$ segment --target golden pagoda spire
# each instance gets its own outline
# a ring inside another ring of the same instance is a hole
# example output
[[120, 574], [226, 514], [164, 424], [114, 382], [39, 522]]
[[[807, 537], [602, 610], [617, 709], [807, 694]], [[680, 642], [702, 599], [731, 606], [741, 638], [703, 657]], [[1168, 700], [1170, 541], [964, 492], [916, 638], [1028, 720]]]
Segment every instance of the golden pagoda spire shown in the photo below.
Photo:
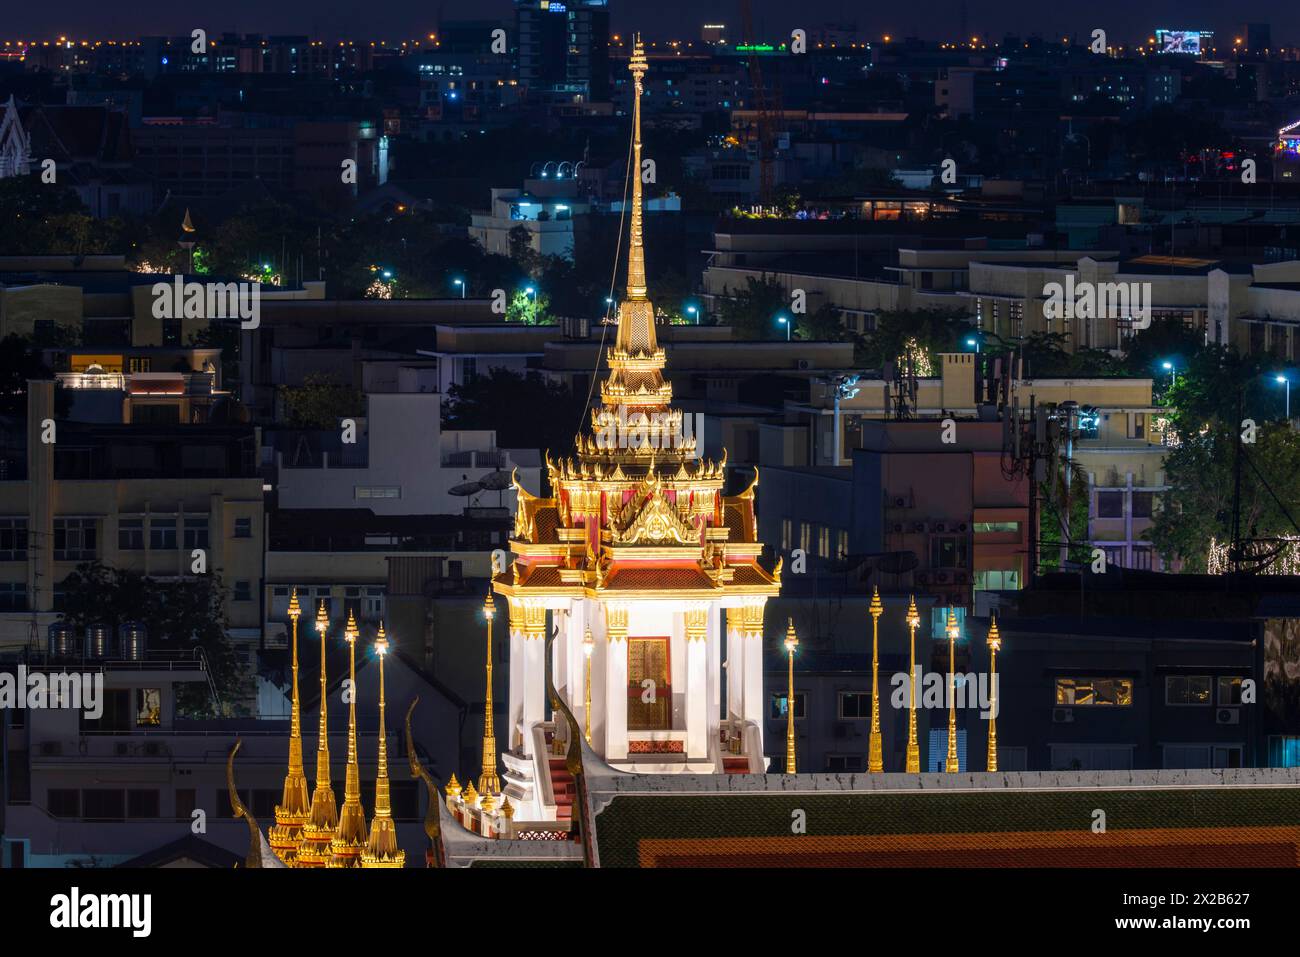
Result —
[[500, 792], [500, 783], [497, 773], [497, 753], [494, 726], [492, 632], [492, 624], [495, 612], [495, 606], [492, 594], [489, 590], [483, 606], [487, 629], [485, 717], [482, 745], [482, 766], [478, 784], [478, 791], [485, 796]]
[[916, 633], [920, 620], [914, 597], [910, 596], [906, 620], [910, 634], [910, 649], [908, 683], [908, 739], [906, 755], [906, 773], [920, 773], [919, 750], [916, 719], [917, 703], [916, 699], [918, 690], [915, 678], [915, 649]]
[[959, 631], [954, 609], [950, 606], [946, 629], [949, 642], [950, 658], [950, 666], [948, 678], [949, 704], [948, 739], [945, 773], [956, 773], [960, 770], [958, 757], [955, 700], [956, 679], [955, 672], [955, 644]]
[[793, 669], [793, 657], [799, 642], [795, 632], [792, 618], [790, 618], [784, 645], [788, 653], [789, 669], [788, 675], [787, 720], [786, 774], [796, 774], [796, 762], [794, 716], [795, 704]]
[[374, 645], [379, 663], [379, 721], [377, 770], [374, 815], [370, 828], [369, 839], [365, 850], [361, 853], [360, 862], [362, 868], [400, 868], [404, 866], [405, 853], [398, 848], [395, 827], [391, 814], [391, 809], [386, 749], [384, 663], [389, 645], [381, 622]]
[[288, 769], [283, 785], [282, 800], [275, 810], [276, 824], [268, 831], [268, 842], [274, 851], [285, 863], [292, 863], [302, 837], [302, 829], [309, 812], [308, 787], [304, 772], [300, 715], [300, 702], [298, 680], [298, 627], [301, 611], [295, 587], [291, 592], [288, 613], [291, 623], [291, 668], [292, 680], [291, 721]]
[[878, 695], [878, 628], [880, 616], [884, 611], [877, 586], [873, 591], [869, 609], [873, 626], [871, 721], [869, 737], [869, 753], [868, 770], [872, 773], [879, 773], [883, 771], [883, 756]]
[[[643, 95], [643, 79], [648, 70], [648, 64], [640, 34], [634, 37], [634, 48], [628, 67], [633, 77], [633, 185], [627, 283], [627, 295], [629, 301], [641, 301], [647, 299], [647, 292], [643, 237], [643, 195], [642, 178], [641, 99]], [[654, 330], [652, 322], [648, 331], [647, 351], [653, 351], [655, 344]], [[623, 330], [620, 323], [620, 339]]]
[[990, 683], [989, 722], [987, 756], [987, 771], [994, 772], [998, 770], [996, 725], [996, 718], [998, 703], [997, 693], [998, 691], [996, 665], [996, 656], [1001, 646], [1001, 640], [995, 616], [991, 620], [987, 641], [990, 651]]
[[349, 726], [348, 730], [344, 801], [340, 811], [338, 824], [330, 846], [332, 853], [330, 867], [358, 867], [360, 853], [367, 843], [365, 815], [360, 802], [360, 786], [356, 731], [356, 693], [355, 648], [359, 633], [353, 612], [349, 611], [344, 637], [349, 646], [350, 664]]
[[325, 601], [321, 600], [314, 625], [320, 636], [320, 663], [319, 734], [317, 754], [316, 780], [307, 820], [302, 829], [302, 838], [295, 860], [296, 867], [325, 867], [330, 859], [330, 844], [338, 822], [338, 814], [330, 774], [330, 758], [328, 741], [327, 654], [326, 640], [329, 624]]

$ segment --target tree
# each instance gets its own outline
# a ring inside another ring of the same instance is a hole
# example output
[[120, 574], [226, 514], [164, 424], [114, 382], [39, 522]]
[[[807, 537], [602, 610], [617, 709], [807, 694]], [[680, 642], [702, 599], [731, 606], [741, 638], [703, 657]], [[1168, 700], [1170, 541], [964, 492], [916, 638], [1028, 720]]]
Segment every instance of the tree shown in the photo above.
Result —
[[842, 313], [827, 301], [821, 305], [813, 313], [800, 317], [795, 329], [796, 335], [802, 340], [839, 342], [847, 340], [849, 333], [843, 323]]
[[532, 235], [526, 226], [520, 225], [512, 228], [508, 233], [509, 257], [524, 273], [530, 276], [536, 276], [541, 264], [541, 258], [532, 246]]
[[281, 386], [279, 391], [287, 424], [293, 428], [329, 430], [337, 428], [340, 419], [364, 414], [366, 400], [360, 391], [341, 382], [336, 375], [328, 373], [310, 373], [304, 376], [302, 386]]
[[485, 375], [479, 375], [462, 385], [454, 385], [450, 388], [443, 416], [443, 427], [447, 429], [470, 430], [495, 430], [500, 447], [560, 451], [572, 448], [574, 437], [583, 423], [588, 396], [573, 394], [567, 386], [548, 379], [536, 372], [522, 374], [495, 366]]
[[937, 354], [964, 351], [964, 340], [972, 328], [967, 314], [959, 310], [932, 310], [886, 311], [877, 314], [875, 330], [862, 338], [856, 351], [859, 364], [870, 368], [881, 369], [886, 363], [898, 361], [900, 357], [910, 354], [919, 360], [923, 369], [928, 367], [932, 375], [937, 368]]
[[252, 695], [252, 682], [228, 636], [225, 609], [226, 591], [219, 577], [212, 575], [165, 581], [148, 578], [135, 571], [114, 568], [96, 561], [79, 565], [63, 582], [63, 618], [79, 630], [93, 624], [105, 624], [115, 632], [123, 622], [139, 622], [145, 627], [151, 649], [185, 651], [199, 648], [220, 701], [212, 700], [207, 684], [196, 682], [178, 686], [177, 711], [191, 717], [239, 715], [248, 713], [245, 703]]
[[784, 289], [776, 278], [764, 275], [760, 278], [746, 277], [746, 288], [733, 292], [726, 290], [717, 310], [720, 324], [732, 326], [735, 337], [749, 340], [783, 338], [786, 334], [783, 327], [777, 323], [777, 316], [784, 313], [790, 318], [789, 311], [790, 304]]
[[40, 352], [32, 347], [28, 341], [12, 333], [0, 340], [0, 414], [20, 416], [27, 414], [27, 384], [29, 379], [49, 379], [54, 374], [44, 363]]
[[523, 290], [517, 290], [507, 307], [506, 321], [530, 325], [542, 325], [550, 323], [552, 319], [549, 311], [550, 300], [547, 294], [535, 291], [531, 294]]

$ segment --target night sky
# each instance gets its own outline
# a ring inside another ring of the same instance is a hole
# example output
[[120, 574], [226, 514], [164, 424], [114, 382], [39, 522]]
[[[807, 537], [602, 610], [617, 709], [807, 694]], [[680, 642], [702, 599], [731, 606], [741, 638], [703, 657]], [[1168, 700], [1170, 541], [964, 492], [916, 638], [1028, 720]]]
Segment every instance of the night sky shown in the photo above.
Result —
[[[382, 39], [424, 36], [435, 30], [441, 14], [449, 19], [506, 16], [512, 8], [511, 0], [376, 0], [324, 3], [319, 0], [111, 0], [61, 0], [57, 3], [8, 3], [0, 30], [2, 38], [53, 38], [59, 36], [118, 38], [154, 34], [185, 34], [200, 25], [214, 35], [226, 30], [267, 33], [306, 33], [314, 37]], [[1008, 32], [1087, 37], [1095, 27], [1105, 28], [1113, 40], [1129, 41], [1158, 27], [1212, 29], [1220, 38], [1234, 32], [1245, 21], [1272, 23], [1275, 47], [1300, 41], [1300, 4], [1275, 0], [1225, 4], [1222, 0], [1086, 0], [1082, 2], [1046, 3], [1041, 0], [966, 0], [966, 20], [971, 33], [999, 37]], [[831, 22], [855, 23], [870, 38], [886, 33], [955, 39], [961, 23], [962, 0], [923, 0], [887, 5], [845, 0], [753, 0], [756, 26], [765, 35]], [[611, 0], [615, 31], [639, 29], [651, 37], [698, 39], [698, 25], [708, 20], [739, 24], [739, 0]]]

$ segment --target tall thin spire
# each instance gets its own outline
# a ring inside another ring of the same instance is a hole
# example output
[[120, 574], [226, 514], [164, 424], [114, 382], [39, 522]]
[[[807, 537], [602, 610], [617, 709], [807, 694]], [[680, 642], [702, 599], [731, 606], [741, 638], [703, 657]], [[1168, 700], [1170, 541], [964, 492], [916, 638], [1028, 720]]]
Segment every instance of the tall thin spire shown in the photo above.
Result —
[[[638, 301], [647, 299], [647, 291], [643, 236], [642, 140], [641, 135], [641, 99], [643, 95], [643, 79], [649, 68], [640, 35], [636, 34], [634, 45], [634, 50], [629, 62], [629, 70], [633, 77], [633, 150], [631, 227], [627, 279], [627, 297], [629, 301]], [[654, 345], [653, 329], [651, 324], [649, 347], [652, 352]]]
[[330, 844], [338, 822], [336, 802], [331, 782], [328, 736], [327, 659], [327, 636], [329, 620], [324, 599], [319, 605], [314, 625], [320, 636], [320, 664], [319, 731], [315, 787], [313, 791], [307, 822], [303, 825], [302, 838], [296, 858], [297, 867], [325, 867], [331, 858]]
[[360, 853], [367, 843], [365, 815], [360, 802], [360, 786], [356, 731], [356, 687], [355, 648], [359, 633], [353, 612], [349, 611], [344, 637], [349, 646], [350, 664], [349, 726], [348, 730], [344, 801], [340, 810], [338, 825], [330, 846], [332, 852], [331, 867], [358, 867]]
[[288, 614], [291, 621], [291, 668], [292, 678], [291, 723], [288, 768], [283, 787], [281, 804], [275, 808], [276, 824], [269, 831], [268, 842], [277, 855], [287, 863], [292, 863], [302, 838], [302, 829], [309, 812], [308, 789], [304, 771], [300, 715], [300, 701], [298, 681], [298, 624], [302, 612], [295, 588], [291, 592]]
[[379, 663], [379, 718], [377, 775], [376, 779], [374, 816], [371, 824], [368, 843], [360, 858], [361, 868], [399, 868], [404, 866], [405, 853], [398, 848], [395, 827], [391, 814], [391, 809], [386, 747], [384, 662], [389, 646], [381, 621], [374, 647]]
[[497, 751], [494, 727], [493, 699], [492, 623], [496, 608], [490, 590], [483, 607], [487, 630], [485, 715], [482, 748], [482, 763], [481, 772], [478, 782], [478, 791], [485, 796], [500, 793], [500, 783], [497, 773]]

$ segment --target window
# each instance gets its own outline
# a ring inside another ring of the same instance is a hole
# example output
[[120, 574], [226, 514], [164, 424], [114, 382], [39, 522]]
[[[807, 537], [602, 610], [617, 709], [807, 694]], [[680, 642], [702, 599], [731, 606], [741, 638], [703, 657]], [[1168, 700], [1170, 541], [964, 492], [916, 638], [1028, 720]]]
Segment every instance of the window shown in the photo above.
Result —
[[356, 499], [401, 499], [401, 488], [397, 486], [356, 486], [354, 492]]
[[92, 518], [55, 518], [54, 523], [54, 536], [55, 560], [70, 561], [83, 561], [92, 560], [97, 557], [96, 520]]
[[129, 708], [130, 702], [129, 689], [105, 689], [102, 694], [103, 708], [101, 716], [97, 719], [88, 718], [85, 709], [79, 711], [79, 726], [82, 733], [125, 733], [132, 730]]
[[930, 609], [931, 627], [931, 637], [937, 640], [947, 641], [947, 621], [950, 610], [954, 613], [959, 631], [958, 641], [961, 641], [964, 636], [964, 622], [967, 610], [963, 607], [935, 606]]
[[133, 819], [154, 819], [160, 817], [160, 792], [156, 789], [128, 789], [126, 793], [127, 799], [127, 817]]
[[1221, 676], [1217, 678], [1218, 690], [1218, 705], [1223, 706], [1236, 706], [1242, 704], [1242, 686], [1244, 679], [1239, 676]]
[[143, 550], [144, 546], [143, 529], [143, 519], [119, 519], [118, 530], [118, 550]]
[[849, 555], [849, 536], [847, 530], [840, 530], [836, 531], [837, 553], [835, 557], [842, 560]]
[[830, 529], [826, 526], [817, 526], [817, 553], [820, 558], [830, 558]]
[[203, 517], [197, 518], [184, 518], [184, 546], [187, 550], [208, 548], [209, 542], [208, 518]]
[[931, 541], [930, 568], [958, 568], [965, 567], [967, 563], [967, 545], [965, 537], [953, 536], [932, 536]]
[[1090, 706], [1130, 706], [1132, 702], [1132, 678], [1057, 678], [1055, 698], [1057, 706], [1085, 707]]
[[136, 723], [137, 727], [156, 727], [161, 725], [161, 690], [157, 688], [141, 688], [136, 690]]
[[252, 538], [252, 518], [236, 518], [234, 524], [234, 538]]
[[165, 519], [151, 519], [149, 524], [150, 530], [150, 548], [154, 550], [175, 550], [177, 546], [177, 540], [175, 520], [171, 518]]
[[1127, 770], [1132, 768], [1133, 756], [1133, 747], [1128, 745], [1060, 745], [1052, 744], [1050, 748], [1050, 770]]
[[1016, 521], [994, 521], [990, 522], [974, 522], [974, 531], [977, 534], [988, 533], [1008, 533], [1019, 534], [1020, 530], [1020, 522]]
[[126, 811], [125, 792], [120, 789], [84, 789], [82, 793], [83, 815], [87, 820], [118, 821], [124, 820]]
[[790, 551], [792, 539], [792, 521], [787, 518], [781, 520], [781, 549], [784, 553]]
[[1097, 492], [1097, 517], [1102, 518], [1123, 518], [1123, 507], [1124, 493], [1117, 491]]
[[863, 755], [827, 755], [826, 771], [830, 773], [855, 772], [860, 772], [864, 770]]
[[1134, 491], [1132, 494], [1132, 516], [1135, 518], [1152, 518], [1154, 507], [1154, 493], [1147, 491]]
[[26, 518], [0, 518], [0, 561], [25, 561], [27, 557], [28, 524]]
[[1204, 706], [1212, 704], [1211, 693], [1211, 678], [1207, 675], [1170, 675], [1165, 677], [1165, 696], [1167, 705], [1190, 706]]
[[251, 583], [246, 580], [241, 580], [234, 583], [233, 600], [237, 602], [252, 602]]
[[1147, 546], [1138, 546], [1134, 545], [1132, 551], [1132, 568], [1140, 570], [1152, 570], [1152, 557], [1153, 551], [1151, 547]]
[[800, 523], [800, 540], [799, 547], [804, 550], [805, 554], [811, 551], [811, 542], [812, 526], [807, 523]]
[[0, 611], [13, 612], [28, 611], [28, 596], [26, 583], [0, 583]]
[[50, 815], [56, 818], [80, 818], [80, 792], [75, 789], [48, 789], [47, 794], [47, 809]]
[[362, 607], [362, 617], [366, 620], [371, 621], [382, 619], [384, 612], [384, 606], [385, 588], [372, 586], [365, 589], [365, 596]]
[[1017, 569], [975, 571], [974, 578], [974, 590], [980, 591], [1019, 590], [1019, 573]]
[[1145, 437], [1145, 413], [1134, 413], [1132, 416], [1132, 438], [1141, 439]]
[[[771, 695], [770, 718], [785, 720], [787, 716], [787, 697], [785, 693]], [[805, 694], [797, 691], [794, 697], [794, 716], [796, 720], [804, 718], [806, 713], [805, 708]]]
[[870, 718], [871, 712], [871, 694], [863, 692], [839, 692], [839, 702], [838, 715], [840, 719], [859, 719]]
[[197, 805], [197, 788], [178, 788], [175, 793], [175, 816], [177, 820], [190, 820], [193, 812]]

